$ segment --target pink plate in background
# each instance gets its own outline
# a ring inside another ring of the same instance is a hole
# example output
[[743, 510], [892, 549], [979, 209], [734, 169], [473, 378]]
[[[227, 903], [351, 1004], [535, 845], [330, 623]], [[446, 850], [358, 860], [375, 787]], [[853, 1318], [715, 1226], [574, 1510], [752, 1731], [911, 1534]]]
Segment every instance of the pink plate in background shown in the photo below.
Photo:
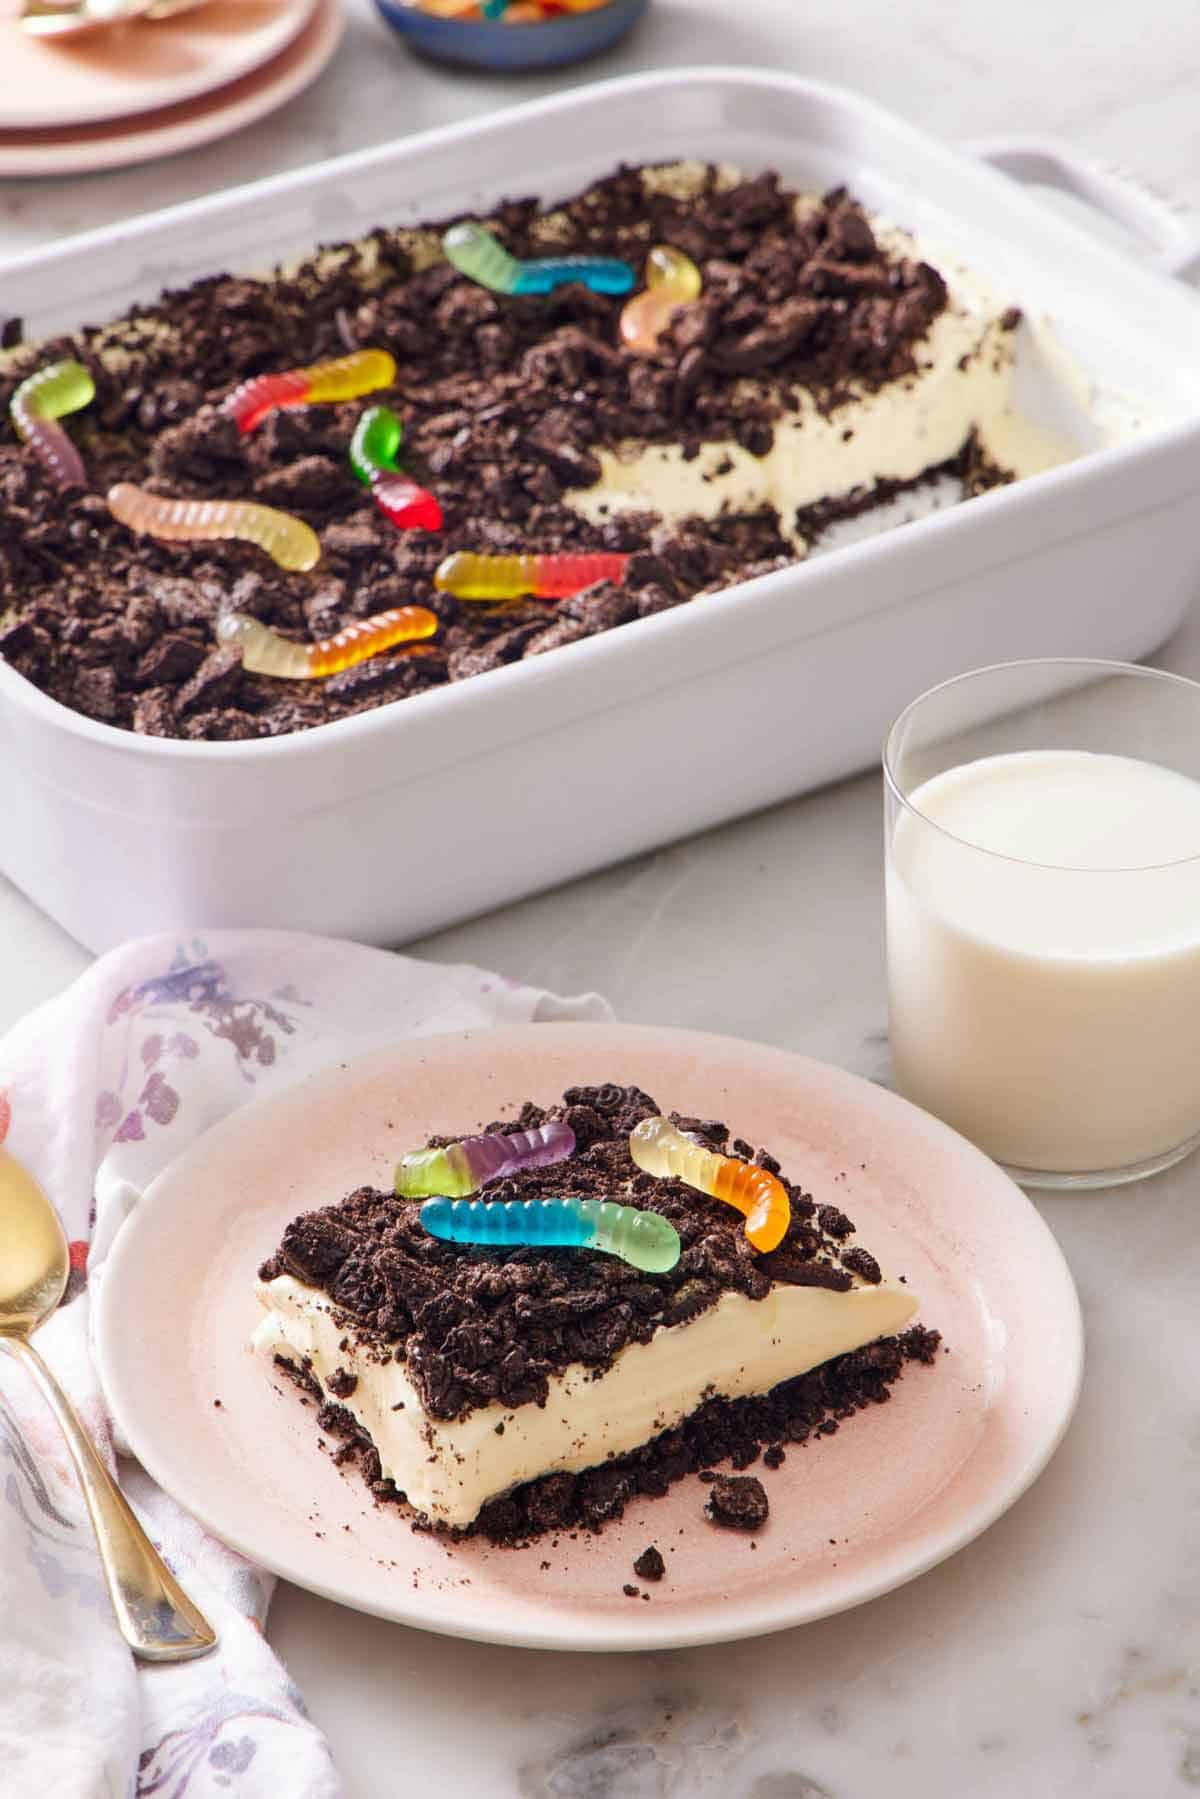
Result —
[[[886, 1592], [943, 1560], [984, 1530], [1025, 1491], [1060, 1443], [1078, 1395], [1083, 1352], [1079, 1302], [1062, 1254], [1031, 1203], [989, 1160], [950, 1130], [891, 1094], [841, 1070], [782, 1051], [702, 1033], [617, 1025], [535, 1025], [421, 1040], [325, 1072], [218, 1124], [155, 1181], [118, 1240], [98, 1289], [97, 1343], [104, 1386], [121, 1431], [151, 1474], [217, 1536], [297, 1584], [363, 1611], [448, 1634], [529, 1647], [592, 1650], [670, 1648], [748, 1636], [824, 1617]], [[356, 1473], [340, 1474], [317, 1448], [313, 1411], [245, 1347], [258, 1316], [253, 1275], [291, 1217], [367, 1183], [389, 1186], [396, 1155], [435, 1131], [468, 1131], [531, 1098], [547, 1104], [569, 1084], [636, 1082], [668, 1109], [725, 1119], [739, 1135], [769, 1145], [816, 1199], [847, 1210], [865, 1244], [921, 1297], [920, 1321], [941, 1331], [949, 1350], [930, 1368], [910, 1365], [888, 1405], [862, 1412], [820, 1443], [789, 1447], [784, 1467], [763, 1475], [772, 1516], [755, 1537], [720, 1531], [702, 1520], [703, 1485], [689, 1477], [660, 1500], [638, 1499], [602, 1535], [548, 1538], [516, 1552], [416, 1535], [395, 1507], [376, 1508]], [[664, 1552], [668, 1573], [645, 1604], [624, 1596], [634, 1557], [651, 1541]]]
[[171, 20], [130, 22], [56, 40], [25, 35], [16, 24], [0, 24], [0, 129], [64, 128], [114, 119], [178, 104], [244, 77], [279, 53], [298, 35], [312, 15], [316, 0], [208, 0], [208, 4]]
[[[278, 53], [248, 73], [191, 100], [134, 113], [128, 117], [59, 129], [0, 130], [0, 178], [86, 174], [135, 164], [194, 149], [246, 127], [285, 104], [313, 83], [337, 51], [344, 26], [339, 0], [316, 0], [306, 21]], [[152, 30], [172, 30], [194, 17], [206, 17], [204, 11], [146, 27]], [[7, 54], [7, 44], [0, 44], [0, 54]]]

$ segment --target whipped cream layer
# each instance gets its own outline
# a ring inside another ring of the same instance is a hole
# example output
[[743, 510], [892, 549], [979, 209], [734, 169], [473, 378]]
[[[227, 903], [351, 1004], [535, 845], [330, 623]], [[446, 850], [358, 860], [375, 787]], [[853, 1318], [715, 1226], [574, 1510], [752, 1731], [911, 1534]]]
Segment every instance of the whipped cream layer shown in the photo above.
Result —
[[846, 1292], [778, 1285], [760, 1302], [727, 1291], [712, 1308], [684, 1324], [660, 1328], [647, 1344], [628, 1344], [602, 1375], [578, 1362], [550, 1379], [547, 1403], [510, 1407], [496, 1401], [449, 1422], [429, 1417], [402, 1363], [377, 1363], [345, 1343], [345, 1326], [334, 1323], [329, 1296], [284, 1274], [256, 1287], [265, 1315], [253, 1334], [254, 1351], [308, 1362], [324, 1387], [338, 1369], [358, 1377], [354, 1393], [340, 1401], [368, 1431], [380, 1456], [383, 1474], [404, 1491], [413, 1507], [445, 1525], [469, 1525], [486, 1501], [538, 1476], [560, 1471], [577, 1472], [633, 1450], [681, 1421], [708, 1398], [752, 1396], [904, 1326], [917, 1310], [917, 1298], [896, 1283], [857, 1284]]
[[[1028, 327], [1004, 328], [1007, 304], [975, 274], [924, 251], [915, 238], [871, 219], [880, 246], [896, 254], [937, 263], [948, 286], [948, 302], [914, 350], [918, 370], [873, 390], [862, 389], [825, 414], [807, 387], [792, 386], [796, 409], [775, 419], [773, 448], [759, 458], [731, 439], [704, 443], [689, 461], [682, 444], [624, 442], [612, 448], [595, 448], [602, 472], [598, 483], [563, 496], [573, 510], [596, 525], [618, 512], [653, 512], [669, 523], [772, 508], [779, 514], [781, 532], [801, 553], [806, 545], [794, 519], [798, 510], [888, 482], [910, 482], [960, 453], [973, 431], [990, 460], [1021, 478], [1073, 459], [1078, 449], [1015, 410], [1012, 391], [1018, 347]], [[747, 381], [747, 387], [770, 397], [773, 384]]]

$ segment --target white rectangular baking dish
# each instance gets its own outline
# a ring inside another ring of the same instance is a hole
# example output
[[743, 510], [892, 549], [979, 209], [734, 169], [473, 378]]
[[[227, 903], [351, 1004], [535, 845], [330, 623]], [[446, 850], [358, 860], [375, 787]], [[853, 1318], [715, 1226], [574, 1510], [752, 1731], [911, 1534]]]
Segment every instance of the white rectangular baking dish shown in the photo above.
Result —
[[[780, 170], [789, 181], [820, 188], [844, 182], [869, 205], [959, 253], [1022, 306], [1050, 315], [1063, 341], [1095, 379], [1140, 396], [1160, 424], [1141, 438], [887, 534], [564, 649], [291, 738], [224, 745], [141, 738], [72, 714], [0, 663], [0, 865], [71, 934], [96, 950], [144, 930], [191, 926], [280, 925], [392, 944], [857, 770], [875, 761], [887, 721], [924, 686], [977, 664], [1019, 656], [1078, 655], [1137, 658], [1178, 625], [1200, 581], [1200, 308], [1194, 295], [1060, 217], [1005, 176], [848, 93], [769, 72], [701, 69], [607, 82], [197, 202], [21, 258], [0, 270], [4, 312], [21, 314], [33, 338], [110, 315], [218, 268], [253, 271], [381, 222], [400, 224], [536, 189], [554, 199], [622, 161], [693, 156]], [[1023, 173], [1063, 177], [1049, 154], [1009, 145], [996, 159]], [[1179, 263], [1182, 233], [1162, 217], [1150, 222]]]

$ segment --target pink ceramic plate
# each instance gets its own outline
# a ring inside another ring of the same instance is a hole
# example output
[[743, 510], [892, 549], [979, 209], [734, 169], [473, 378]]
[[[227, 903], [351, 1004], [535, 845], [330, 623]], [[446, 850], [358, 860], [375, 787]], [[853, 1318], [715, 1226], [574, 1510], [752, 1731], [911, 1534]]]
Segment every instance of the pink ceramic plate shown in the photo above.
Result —
[[[278, 54], [247, 74], [193, 100], [120, 119], [62, 129], [0, 130], [0, 178], [88, 173], [130, 165], [194, 149], [246, 127], [287, 102], [314, 81], [335, 54], [344, 27], [339, 0], [317, 0], [307, 21]], [[147, 29], [172, 30], [175, 22], [166, 21]], [[0, 60], [7, 52], [8, 45], [0, 42]], [[181, 25], [194, 15], [186, 14], [177, 22]]]
[[[118, 1423], [149, 1472], [219, 1537], [298, 1584], [365, 1611], [441, 1632], [518, 1645], [591, 1650], [675, 1647], [746, 1636], [822, 1617], [869, 1599], [921, 1573], [971, 1540], [1020, 1496], [1054, 1452], [1074, 1408], [1082, 1366], [1081, 1320], [1073, 1282], [1054, 1240], [1023, 1193], [962, 1138], [890, 1094], [835, 1068], [768, 1048], [699, 1033], [604, 1025], [541, 1025], [417, 1041], [331, 1071], [218, 1125], [157, 1180], [120, 1238], [99, 1291], [98, 1344], [103, 1379]], [[703, 1522], [703, 1485], [687, 1478], [661, 1500], [637, 1500], [609, 1530], [509, 1552], [415, 1535], [394, 1508], [375, 1509], [356, 1475], [341, 1475], [318, 1449], [312, 1411], [244, 1347], [257, 1318], [252, 1276], [290, 1217], [367, 1182], [388, 1185], [397, 1153], [430, 1132], [474, 1127], [528, 1096], [548, 1103], [568, 1084], [637, 1082], [669, 1108], [726, 1119], [745, 1137], [772, 1145], [815, 1196], [846, 1208], [867, 1244], [922, 1297], [921, 1320], [942, 1330], [950, 1353], [906, 1373], [890, 1404], [859, 1415], [815, 1446], [789, 1448], [784, 1468], [765, 1475], [772, 1515], [759, 1535], [744, 1539]], [[666, 1554], [667, 1574], [646, 1603], [622, 1595], [636, 1555], [652, 1541]]]
[[14, 24], [0, 24], [0, 129], [61, 128], [120, 118], [178, 104], [242, 78], [278, 54], [305, 27], [316, 0], [209, 0], [205, 6], [171, 20], [134, 22], [56, 41], [28, 36]]

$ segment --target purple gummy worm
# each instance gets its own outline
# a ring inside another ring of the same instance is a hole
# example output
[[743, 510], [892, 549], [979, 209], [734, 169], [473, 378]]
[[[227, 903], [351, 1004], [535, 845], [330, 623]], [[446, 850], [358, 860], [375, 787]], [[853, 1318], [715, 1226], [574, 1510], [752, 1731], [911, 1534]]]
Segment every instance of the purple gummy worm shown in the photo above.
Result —
[[565, 1123], [553, 1122], [535, 1129], [506, 1133], [498, 1131], [457, 1141], [444, 1147], [412, 1152], [402, 1157], [396, 1169], [395, 1192], [401, 1198], [434, 1197], [463, 1198], [475, 1192], [486, 1183], [522, 1170], [553, 1165], [572, 1155], [577, 1145], [573, 1130]]
[[566, 1123], [552, 1122], [540, 1127], [513, 1133], [493, 1133], [463, 1139], [460, 1147], [472, 1175], [478, 1186], [523, 1170], [549, 1166], [566, 1159], [574, 1153], [576, 1140], [573, 1130]]

